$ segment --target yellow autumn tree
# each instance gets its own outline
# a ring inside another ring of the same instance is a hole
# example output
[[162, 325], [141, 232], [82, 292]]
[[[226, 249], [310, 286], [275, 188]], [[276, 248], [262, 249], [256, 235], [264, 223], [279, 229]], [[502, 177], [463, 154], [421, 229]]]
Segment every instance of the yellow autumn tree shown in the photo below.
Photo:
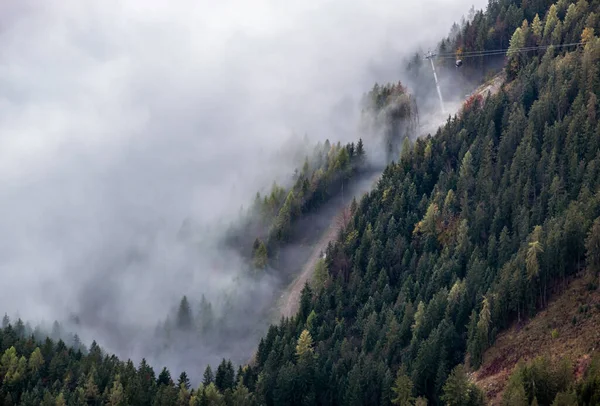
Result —
[[44, 359], [38, 346], [36, 348], [32, 353], [29, 359], [28, 364], [28, 368], [30, 372], [34, 375], [37, 374], [42, 367], [44, 363]]
[[541, 20], [538, 14], [536, 12], [536, 14], [531, 25], [532, 32], [536, 42], [536, 44], [539, 44], [543, 34], [543, 28]]
[[584, 46], [593, 39], [595, 35], [594, 28], [586, 27], [583, 31], [581, 37], [581, 41]]
[[304, 329], [300, 335], [297, 342], [296, 349], [296, 354], [299, 359], [304, 359], [313, 354], [313, 341], [312, 337], [310, 333], [307, 329]]
[[550, 8], [547, 14], [543, 35], [544, 39], [549, 39], [553, 32], [556, 27], [560, 21], [558, 17], [558, 12], [557, 8], [554, 3]]
[[541, 243], [539, 242], [541, 235], [542, 228], [538, 224], [534, 229], [531, 235], [526, 257], [526, 266], [528, 279], [532, 280], [539, 275], [539, 264], [538, 255], [543, 252], [543, 248]]

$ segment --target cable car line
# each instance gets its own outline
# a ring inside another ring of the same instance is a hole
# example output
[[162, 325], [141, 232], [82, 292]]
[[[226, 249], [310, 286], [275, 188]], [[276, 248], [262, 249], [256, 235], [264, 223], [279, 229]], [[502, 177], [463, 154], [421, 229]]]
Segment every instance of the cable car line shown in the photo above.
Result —
[[491, 50], [473, 51], [449, 53], [433, 53], [430, 51], [425, 55], [424, 59], [429, 60], [431, 64], [442, 112], [445, 114], [444, 103], [433, 60], [434, 58], [445, 59], [456, 59], [455, 65], [459, 69], [463, 64], [462, 58], [470, 58], [501, 55], [511, 55], [517, 53], [546, 49], [551, 47], [558, 48], [583, 45], [583, 42], [578, 42], [576, 43], [571, 43], [555, 45], [544, 45], [515, 48], [510, 48]]
[[453, 59], [458, 57], [461, 58], [467, 58], [487, 56], [493, 56], [497, 55], [518, 53], [523, 52], [527, 52], [537, 50], [547, 49], [551, 47], [558, 48], [573, 46], [583, 45], [583, 42], [579, 42], [575, 43], [572, 43], [556, 45], [551, 44], [547, 45], [524, 47], [512, 49], [509, 48], [492, 50], [470, 51], [459, 53], [447, 53], [431, 54], [440, 59]]

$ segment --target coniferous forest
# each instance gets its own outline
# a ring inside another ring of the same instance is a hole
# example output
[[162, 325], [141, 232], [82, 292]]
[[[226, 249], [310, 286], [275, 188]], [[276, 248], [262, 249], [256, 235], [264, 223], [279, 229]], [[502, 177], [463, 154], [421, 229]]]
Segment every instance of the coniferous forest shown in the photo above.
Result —
[[[509, 52], [505, 62], [507, 80], [498, 93], [485, 98], [473, 98], [436, 133], [411, 141], [409, 136], [400, 137], [401, 151], [395, 160], [387, 165], [375, 189], [350, 205], [351, 220], [330, 245], [313, 282], [305, 286], [297, 315], [272, 326], [258, 344], [255, 358], [247, 365], [233, 365], [229, 360], [207, 367], [199, 386], [192, 387], [185, 372], [173, 377], [167, 369], [155, 370], [144, 361], [137, 365], [103, 352], [95, 341], [89, 348], [33, 334], [19, 321], [13, 323], [5, 317], [0, 334], [0, 402], [5, 405], [342, 405], [482, 405], [488, 402], [483, 391], [469, 379], [469, 372], [479, 369], [484, 354], [501, 331], [544, 310], [552, 297], [561, 294], [571, 279], [585, 275], [597, 281], [600, 270], [600, 115], [597, 95], [600, 89], [600, 1], [490, 0], [486, 9], [474, 13], [439, 43], [439, 51], [465, 55], [469, 52], [507, 48], [515, 50], [529, 47], [527, 52]], [[309, 157], [290, 190], [275, 186], [269, 196], [257, 195], [241, 241], [254, 241], [249, 258], [256, 268], [265, 268], [278, 244], [284, 243], [292, 221], [329, 198], [322, 184], [335, 184], [363, 170], [363, 141], [349, 145], [326, 144]], [[600, 359], [596, 355], [583, 376], [576, 376], [571, 359], [555, 362], [542, 358], [519, 364], [509, 379], [502, 403], [509, 405], [592, 405], [600, 403]], [[395, 85], [378, 86], [369, 94], [377, 109], [386, 109], [404, 89]], [[464, 60], [467, 70], [486, 65], [485, 57]], [[405, 117], [407, 112], [395, 106], [391, 113]]]

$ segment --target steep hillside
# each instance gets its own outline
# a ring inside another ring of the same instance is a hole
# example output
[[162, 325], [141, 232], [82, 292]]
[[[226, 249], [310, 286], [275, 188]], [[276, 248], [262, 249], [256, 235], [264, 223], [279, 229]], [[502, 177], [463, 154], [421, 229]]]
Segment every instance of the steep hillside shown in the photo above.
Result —
[[576, 368], [583, 366], [596, 354], [600, 351], [600, 291], [597, 287], [598, 280], [593, 281], [590, 275], [586, 277], [580, 277], [571, 282], [565, 290], [549, 302], [548, 307], [529, 320], [518, 323], [498, 335], [494, 344], [484, 353], [481, 367], [474, 375], [475, 382], [485, 391], [492, 404], [499, 404], [505, 386], [510, 375], [519, 361], [530, 361], [539, 356], [544, 356], [555, 362], [567, 358], [574, 362]]
[[[304, 289], [298, 316], [271, 329], [259, 347], [256, 372], [263, 385], [256, 392], [266, 404], [296, 404], [309, 403], [362, 404], [390, 402], [395, 389], [425, 397], [434, 404], [451, 403], [470, 392], [474, 403], [484, 402], [470, 384], [462, 387], [466, 392], [455, 392], [454, 385], [466, 380], [464, 368], [457, 367], [468, 353], [472, 368], [480, 367], [483, 353], [504, 328], [545, 308], [553, 292], [597, 253], [597, 245], [587, 243], [596, 239], [596, 231], [591, 226], [600, 213], [597, 173], [598, 152], [596, 119], [598, 75], [595, 65], [600, 43], [591, 33], [596, 23], [593, 5], [581, 1], [575, 5], [557, 4], [549, 8], [544, 19], [534, 15], [531, 30], [527, 21], [515, 30], [511, 46], [521, 42], [539, 44], [583, 34], [586, 45], [570, 50], [551, 47], [527, 54], [515, 52], [508, 57], [507, 74], [512, 81], [502, 92], [485, 100], [473, 96], [460, 116], [451, 120], [435, 136], [416, 141], [413, 147], [404, 149], [400, 161], [387, 167], [376, 188], [353, 209], [353, 218], [338, 240], [328, 248], [326, 260], [329, 277], [319, 286]], [[313, 344], [316, 358], [297, 359]], [[309, 389], [299, 393], [294, 388], [299, 379]], [[289, 350], [298, 345], [296, 356]]]
[[290, 186], [284, 187], [274, 184], [269, 192], [262, 196], [258, 192], [251, 206], [232, 227], [229, 233], [228, 243], [237, 249], [251, 261], [255, 270], [262, 271], [268, 268], [294, 275], [289, 269], [295, 266], [302, 255], [289, 258], [287, 247], [319, 239], [319, 217], [331, 217], [328, 213], [334, 208], [340, 209], [344, 204], [344, 188], [347, 201], [351, 201], [355, 195], [359, 196], [370, 187], [370, 181], [381, 172], [383, 167], [398, 155], [403, 139], [417, 137], [417, 108], [414, 100], [400, 82], [395, 84], [377, 85], [364, 95], [361, 103], [362, 111], [362, 124], [366, 145], [361, 138], [354, 142], [344, 145], [332, 143], [328, 140], [313, 147], [305, 145], [308, 152], [303, 165], [294, 172]]
[[[282, 296], [281, 306], [281, 314], [285, 317], [291, 317], [297, 313], [300, 300], [301, 291], [305, 284], [310, 281], [317, 264], [318, 259], [322, 257], [329, 243], [335, 240], [343, 228], [347, 225], [349, 218], [349, 207], [344, 206], [336, 215], [332, 216], [328, 226], [320, 239], [311, 249], [311, 255], [304, 265], [300, 274], [293, 282], [288, 289]], [[471, 95], [476, 96], [486, 97], [497, 94], [505, 80], [505, 74], [502, 72], [474, 90]], [[367, 179], [361, 186], [352, 190], [354, 194], [360, 196], [371, 189], [380, 176], [380, 172], [376, 172], [373, 176]], [[420, 127], [420, 136], [427, 136], [430, 132], [434, 132], [444, 123], [434, 120], [441, 116], [438, 114], [432, 117], [432, 121]], [[458, 114], [465, 105], [461, 105], [453, 108], [459, 108], [453, 113]], [[469, 99], [464, 102], [468, 103]]]

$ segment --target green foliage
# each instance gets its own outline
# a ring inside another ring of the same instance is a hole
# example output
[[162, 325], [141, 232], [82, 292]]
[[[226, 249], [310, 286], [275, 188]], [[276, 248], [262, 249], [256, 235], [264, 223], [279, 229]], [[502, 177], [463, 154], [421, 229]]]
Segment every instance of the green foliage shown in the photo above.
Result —
[[413, 396], [413, 384], [410, 378], [406, 375], [402, 369], [399, 369], [392, 390], [395, 395], [391, 402], [395, 405], [405, 406], [412, 405], [415, 400]]
[[556, 396], [553, 402], [552, 401], [552, 406], [578, 406], [576, 393], [572, 392], [564, 393], [566, 392], [561, 392], [556, 395]]
[[583, 378], [577, 385], [576, 390], [579, 404], [590, 405], [600, 404], [600, 356], [596, 353], [585, 373]]
[[596, 274], [600, 273], [600, 218], [596, 218], [589, 232], [585, 242], [587, 263], [589, 269]]
[[317, 291], [324, 287], [324, 285], [328, 277], [328, 273], [327, 266], [325, 259], [321, 258], [317, 262], [315, 266], [315, 270], [313, 276], [313, 285]]
[[204, 371], [202, 384], [206, 387], [212, 383], [214, 383], [214, 375], [212, 371], [211, 365], [207, 365], [207, 366]]
[[503, 404], [528, 404], [535, 399], [541, 404], [552, 404], [567, 405], [574, 404], [569, 402], [576, 395], [572, 392], [574, 380], [574, 371], [570, 362], [566, 359], [552, 364], [547, 358], [539, 357], [526, 364], [518, 364], [510, 377], [503, 398]]
[[526, 41], [525, 33], [520, 27], [515, 30], [510, 40], [510, 45], [507, 53], [509, 57], [506, 70], [510, 79], [514, 78], [520, 69], [521, 65], [522, 58], [519, 49], [525, 47]]
[[240, 379], [237, 384], [235, 389], [232, 394], [232, 403], [231, 401], [232, 406], [249, 406], [253, 404], [251, 395], [247, 387], [244, 385], [242, 380]]
[[523, 373], [522, 366], [518, 366], [515, 372], [512, 373], [505, 388], [502, 399], [502, 406], [529, 406], [528, 396], [525, 390]]
[[231, 361], [223, 359], [220, 365], [218, 366], [214, 381], [215, 385], [219, 391], [223, 392], [228, 389], [233, 389], [235, 381], [235, 372]]
[[204, 390], [203, 396], [207, 405], [212, 406], [225, 406], [226, 404], [222, 394], [219, 391], [214, 383], [210, 383]]
[[[596, 51], [581, 49], [521, 54], [510, 92], [503, 90], [448, 123], [435, 136], [420, 139], [404, 149], [400, 160], [386, 168], [376, 188], [361, 200], [337, 243], [329, 246], [325, 260], [328, 273], [327, 283], [313, 294], [296, 319], [282, 322], [261, 348], [264, 354], [256, 367], [270, 376], [284, 373], [267, 360], [292, 361], [286, 348], [295, 345], [296, 333], [303, 330], [313, 309], [318, 317], [310, 317], [310, 330], [313, 334], [316, 369], [324, 376], [331, 376], [341, 397], [316, 384], [315, 397], [331, 396], [334, 403], [360, 403], [364, 398], [376, 403], [390, 396], [382, 384], [388, 370], [397, 370], [401, 364], [414, 385], [414, 396], [426, 396], [431, 403], [440, 404], [449, 373], [469, 355], [470, 365], [478, 368], [487, 349], [500, 329], [547, 306], [549, 293], [578, 271], [586, 258], [586, 238], [593, 219], [600, 215], [599, 177], [596, 169], [600, 164], [596, 131], [600, 131], [595, 116], [596, 104], [589, 115], [585, 107], [593, 92], [600, 91], [594, 68], [586, 62]], [[504, 37], [505, 44], [519, 27], [525, 43], [544, 40], [542, 27], [548, 27], [550, 38], [558, 26], [533, 17], [547, 15], [548, 7], [491, 2], [487, 14], [475, 15], [472, 27], [483, 28], [484, 48]], [[530, 390], [531, 375], [539, 375], [541, 382], [559, 379], [554, 371], [547, 380], [538, 366], [525, 370], [523, 385], [515, 385], [513, 398], [522, 400], [524, 391], [529, 405], [535, 396], [541, 405], [553, 402], [560, 385]], [[390, 91], [377, 86], [371, 94], [373, 104], [382, 103], [376, 96]], [[491, 32], [485, 21], [496, 21], [509, 27]], [[464, 30], [457, 42], [466, 42], [473, 32]], [[464, 383], [454, 374], [448, 388]], [[593, 69], [594, 91], [590, 90], [587, 77]], [[572, 33], [561, 23], [560, 36]], [[588, 11], [574, 19], [585, 22]], [[266, 386], [266, 399], [273, 393]], [[527, 15], [533, 24], [522, 22]]]
[[253, 250], [253, 266], [257, 269], [263, 269], [267, 266], [268, 262], [268, 254], [266, 246], [262, 241], [257, 238], [254, 245]]
[[314, 149], [312, 156], [307, 156], [301, 171], [296, 170], [291, 188], [284, 188], [274, 183], [270, 193], [261, 198], [261, 193], [257, 193], [254, 203], [242, 220], [243, 227], [230, 231], [237, 243], [246, 244], [246, 237], [250, 236], [254, 242], [252, 248], [252, 262], [255, 269], [264, 269], [276, 255], [277, 249], [288, 242], [294, 225], [302, 216], [317, 210], [325, 203], [343, 190], [344, 184], [367, 169], [363, 139], [359, 139], [358, 143], [332, 144], [327, 141], [323, 144], [319, 143]]
[[362, 96], [362, 118], [363, 130], [367, 133], [384, 135], [383, 140], [386, 156], [388, 162], [397, 160], [399, 154], [403, 149], [405, 140], [415, 137], [418, 125], [416, 104], [414, 99], [402, 84], [398, 82], [381, 85], [376, 83], [370, 91]]
[[443, 387], [443, 394], [441, 398], [448, 406], [477, 406], [485, 404], [485, 397], [479, 388], [474, 384], [470, 382], [467, 376], [466, 371], [463, 365], [457, 365], [452, 371], [448, 377]]
[[122, 384], [120, 380], [120, 376], [118, 374], [114, 380], [113, 385], [109, 393], [108, 402], [109, 406], [123, 406], [126, 404], [125, 400], [124, 389]]
[[[328, 141], [318, 144], [311, 155], [307, 157], [301, 170], [296, 170], [292, 186], [286, 189], [274, 183], [269, 194], [263, 197], [257, 192], [254, 203], [247, 213], [242, 230], [233, 230], [232, 234], [238, 236], [251, 235], [254, 240], [252, 252], [252, 261], [255, 268], [264, 269], [270, 261], [274, 259], [279, 247], [288, 243], [294, 226], [302, 216], [315, 211], [333, 197], [342, 192], [345, 184], [368, 169], [365, 148], [362, 138], [356, 143], [333, 144]], [[401, 83], [377, 86], [364, 98], [370, 100], [366, 104], [366, 110], [372, 114], [384, 114], [383, 125], [390, 130], [386, 134], [389, 153], [397, 147], [400, 141], [415, 136], [416, 124], [414, 102]], [[245, 239], [237, 236], [234, 240]]]

